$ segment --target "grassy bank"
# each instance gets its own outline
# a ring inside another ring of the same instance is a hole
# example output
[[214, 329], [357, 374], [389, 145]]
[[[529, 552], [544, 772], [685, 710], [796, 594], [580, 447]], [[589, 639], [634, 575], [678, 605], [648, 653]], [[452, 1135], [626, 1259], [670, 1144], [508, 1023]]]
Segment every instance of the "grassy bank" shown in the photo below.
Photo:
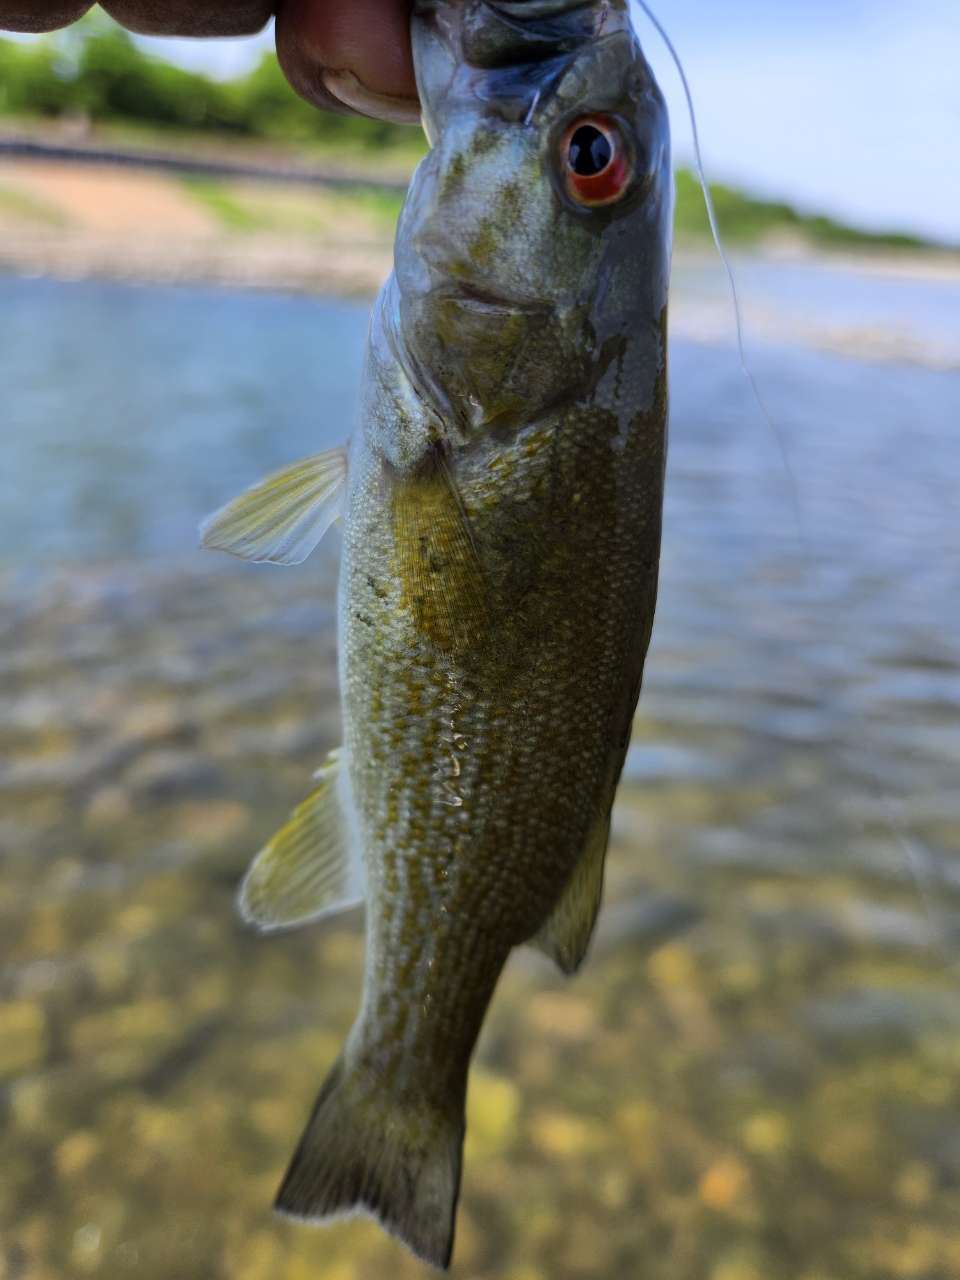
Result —
[[273, 53], [265, 53], [257, 67], [247, 75], [223, 83], [186, 71], [143, 53], [120, 27], [96, 11], [67, 31], [29, 45], [0, 38], [0, 114], [43, 117], [84, 116], [96, 123], [137, 123], [169, 128], [199, 130], [241, 137], [342, 144], [349, 141], [364, 148], [425, 148], [419, 129], [372, 120], [317, 111], [297, 96], [288, 85]]
[[[822, 215], [803, 215], [787, 203], [758, 200], [722, 184], [709, 184], [719, 229], [724, 238], [733, 243], [752, 244], [787, 235], [806, 241], [815, 247], [830, 249], [861, 249], [908, 250], [934, 247], [928, 242], [904, 233], [873, 233], [845, 225]], [[676, 203], [675, 226], [678, 236], [707, 241], [712, 238], [706, 207], [698, 181], [692, 173], [681, 169], [676, 176]]]

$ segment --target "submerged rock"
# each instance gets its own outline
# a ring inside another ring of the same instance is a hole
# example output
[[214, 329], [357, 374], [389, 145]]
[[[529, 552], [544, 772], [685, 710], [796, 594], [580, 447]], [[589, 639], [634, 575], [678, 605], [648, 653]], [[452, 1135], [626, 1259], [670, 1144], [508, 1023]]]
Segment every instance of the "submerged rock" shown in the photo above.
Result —
[[40, 1066], [46, 1058], [49, 1046], [47, 1022], [44, 1010], [38, 1005], [24, 1000], [0, 1004], [0, 1080], [22, 1074]]
[[832, 1049], [893, 1050], [909, 1049], [917, 1037], [926, 1032], [941, 1028], [960, 1032], [960, 999], [956, 992], [932, 988], [895, 991], [877, 988], [859, 988], [824, 999], [809, 1001], [798, 1011], [800, 1020], [823, 1044]]
[[221, 774], [215, 763], [197, 752], [187, 750], [169, 749], [153, 751], [142, 757], [128, 771], [124, 780], [134, 796], [154, 801], [168, 801], [176, 798], [209, 796], [219, 791], [222, 783]]
[[695, 902], [674, 895], [652, 892], [603, 909], [598, 921], [596, 931], [589, 953], [593, 958], [602, 958], [623, 947], [647, 954], [692, 927], [702, 918], [703, 911]]

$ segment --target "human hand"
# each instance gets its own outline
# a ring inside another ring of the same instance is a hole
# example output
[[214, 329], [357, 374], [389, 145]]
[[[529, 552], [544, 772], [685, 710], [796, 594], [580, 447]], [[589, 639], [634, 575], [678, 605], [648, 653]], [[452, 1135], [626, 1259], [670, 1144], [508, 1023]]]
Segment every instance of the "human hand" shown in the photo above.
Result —
[[[141, 34], [197, 37], [236, 36], [258, 32], [276, 10], [277, 58], [293, 88], [310, 103], [323, 109], [363, 114], [400, 122], [417, 122], [419, 113], [409, 34], [411, 0], [163, 0], [161, 0], [104, 0], [102, 7], [128, 30]], [[88, 0], [0, 0], [0, 30], [27, 32], [51, 31], [76, 21], [91, 7]]]

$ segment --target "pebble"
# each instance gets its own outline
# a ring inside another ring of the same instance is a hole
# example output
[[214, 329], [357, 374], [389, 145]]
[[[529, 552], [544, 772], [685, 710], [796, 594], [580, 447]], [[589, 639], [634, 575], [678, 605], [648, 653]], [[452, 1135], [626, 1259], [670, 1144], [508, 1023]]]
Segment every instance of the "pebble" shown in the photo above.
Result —
[[603, 1150], [611, 1144], [611, 1136], [605, 1127], [595, 1120], [560, 1112], [542, 1112], [533, 1117], [530, 1124], [531, 1137], [534, 1144], [544, 1154], [561, 1159], [572, 1159]]
[[100, 788], [92, 795], [86, 807], [85, 818], [94, 824], [119, 824], [131, 817], [132, 805], [126, 789], [118, 785], [112, 784]]
[[115, 1007], [100, 1013], [79, 1018], [71, 1028], [68, 1043], [78, 1062], [92, 1064], [110, 1081], [135, 1080], [157, 1065], [160, 1059], [172, 1050], [190, 1030], [181, 1013], [170, 999], [160, 998]]
[[101, 1142], [95, 1133], [89, 1130], [78, 1130], [68, 1136], [55, 1149], [53, 1155], [54, 1163], [61, 1176], [68, 1179], [85, 1172], [101, 1151]]
[[188, 839], [201, 845], [216, 844], [234, 837], [245, 829], [251, 821], [252, 814], [248, 806], [232, 800], [202, 802], [194, 801], [182, 802], [173, 813], [173, 832], [176, 837]]
[[918, 1036], [935, 1028], [960, 1029], [960, 1000], [955, 992], [928, 987], [900, 991], [864, 988], [853, 989], [828, 998], [807, 1002], [799, 1012], [800, 1020], [824, 1042], [832, 1046], [871, 1052], [886, 1046], [908, 1049]]
[[507, 1078], [494, 1076], [479, 1070], [473, 1070], [470, 1075], [467, 1098], [467, 1137], [463, 1158], [470, 1160], [503, 1155], [510, 1147], [516, 1138], [521, 1107], [521, 1095], [516, 1085]]
[[750, 1174], [744, 1165], [733, 1159], [724, 1159], [712, 1165], [701, 1178], [697, 1189], [701, 1201], [709, 1208], [721, 1212], [729, 1211], [740, 1200], [744, 1197], [750, 1187]]
[[[330, 634], [302, 642], [318, 591], [314, 579], [252, 570], [126, 572], [78, 567], [32, 610], [31, 634], [0, 653], [0, 732], [23, 734], [26, 786], [0, 788], [0, 1280], [196, 1276], [272, 1280], [425, 1280], [429, 1274], [370, 1222], [348, 1221], [318, 1232], [275, 1220], [269, 1206], [292, 1149], [357, 1008], [363, 959], [362, 914], [264, 939], [240, 928], [232, 904], [241, 866], [306, 792], [316, 753], [336, 741], [335, 669]], [[960, 1274], [960, 1013], [903, 869], [860, 853], [838, 871], [833, 848], [800, 839], [797, 812], [772, 782], [749, 786], [693, 768], [688, 752], [723, 754], [671, 721], [651, 736], [679, 747], [656, 758], [684, 777], [620, 792], [610, 857], [609, 894], [586, 966], [572, 981], [560, 980], [545, 960], [507, 967], [470, 1080], [461, 1220], [452, 1280], [573, 1280], [642, 1274], [652, 1280], [847, 1280]], [[937, 853], [937, 886], [960, 885], [946, 854]], [[789, 1265], [769, 1243], [790, 1240]]]
[[752, 1152], [762, 1155], [775, 1155], [785, 1150], [791, 1142], [791, 1127], [787, 1118], [779, 1111], [764, 1111], [751, 1116], [743, 1126], [742, 1133], [744, 1145]]
[[141, 757], [126, 773], [124, 782], [135, 797], [161, 802], [183, 797], [208, 795], [219, 790], [221, 785], [221, 774], [215, 763], [197, 752], [177, 749], [150, 751]]
[[609, 906], [601, 911], [590, 947], [589, 954], [592, 959], [601, 959], [622, 947], [628, 947], [640, 953], [648, 953], [691, 928], [702, 916], [702, 908], [690, 900], [662, 893], [649, 893]]
[[556, 992], [544, 992], [532, 998], [527, 1009], [527, 1020], [536, 1030], [560, 1042], [573, 1045], [587, 1043], [597, 1035], [597, 1017], [595, 1009], [591, 1004], [575, 996]]
[[0, 1003], [0, 1080], [8, 1079], [35, 1069], [43, 1063], [48, 1053], [49, 1041], [46, 1017], [42, 1006], [26, 1001]]

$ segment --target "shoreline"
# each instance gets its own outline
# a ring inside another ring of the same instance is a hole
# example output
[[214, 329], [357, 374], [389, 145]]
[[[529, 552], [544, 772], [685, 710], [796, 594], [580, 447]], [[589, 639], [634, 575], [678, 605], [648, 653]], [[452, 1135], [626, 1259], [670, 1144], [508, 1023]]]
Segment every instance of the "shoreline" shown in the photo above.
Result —
[[[29, 279], [51, 279], [63, 282], [106, 281], [134, 286], [191, 286], [277, 292], [336, 301], [371, 304], [393, 266], [392, 245], [330, 243], [313, 237], [271, 234], [179, 237], [168, 240], [135, 240], [82, 230], [48, 229], [0, 239], [0, 274]], [[939, 371], [960, 371], [960, 342], [909, 333], [885, 322], [852, 324], [832, 322], [827, 316], [793, 313], [753, 298], [739, 289], [746, 342], [793, 346], [870, 363], [904, 363]], [[670, 307], [670, 338], [708, 346], [731, 346], [736, 342], [732, 308], [724, 279], [721, 293], [707, 297], [685, 288], [683, 275], [709, 269], [723, 271], [718, 260], [704, 251], [680, 249], [674, 256], [674, 279]], [[951, 273], [934, 272], [929, 264], [910, 265], [882, 256], [871, 262], [821, 255], [790, 256], [753, 254], [739, 259], [739, 265], [758, 263], [855, 274], [924, 284], [936, 281], [960, 287], [960, 266]]]
[[179, 237], [168, 241], [126, 240], [86, 230], [22, 232], [18, 235], [5, 234], [0, 244], [0, 272], [28, 278], [50, 278], [64, 281], [103, 280], [142, 285], [200, 285], [244, 289], [265, 289], [350, 300], [373, 300], [392, 267], [392, 248], [363, 245], [322, 244], [304, 237], [265, 235], [234, 240], [228, 237]]
[[279, 181], [269, 186], [252, 179], [179, 174], [67, 159], [39, 159], [0, 156], [0, 270], [28, 276], [45, 276], [64, 280], [105, 279], [144, 284], [190, 283], [243, 288], [268, 288], [353, 299], [373, 297], [391, 269], [394, 226], [402, 193], [346, 191]]
[[[374, 297], [392, 265], [393, 226], [404, 190], [420, 157], [419, 150], [384, 152], [152, 128], [136, 124], [92, 125], [83, 120], [0, 117], [0, 271], [65, 279], [102, 278], [147, 284], [184, 283], [276, 289], [354, 299]], [[754, 245], [728, 241], [730, 260], [801, 266], [895, 279], [960, 284], [960, 249], [819, 248], [785, 227]], [[674, 269], [718, 265], [713, 242], [679, 237], [674, 244]], [[362, 187], [395, 204], [377, 225], [355, 214], [365, 209]], [[308, 235], [276, 214], [294, 201], [317, 215]], [[132, 203], [137, 216], [117, 219], [116, 207]]]
[[[362, 303], [372, 302], [391, 270], [399, 192], [345, 191], [248, 180], [207, 179], [83, 162], [0, 157], [0, 272], [27, 278], [112, 281], [137, 285], [186, 285], [273, 291]], [[741, 312], [748, 341], [798, 346], [874, 363], [903, 362], [940, 370], [960, 370], [960, 309], [948, 298], [941, 328], [933, 327], [909, 297], [891, 293], [899, 283], [960, 289], [960, 254], [934, 251], [826, 252], [783, 237], [747, 250], [731, 245], [734, 274], [740, 273]], [[709, 345], [731, 345], [735, 336], [730, 294], [714, 247], [680, 239], [674, 248], [670, 311], [672, 337]], [[804, 298], [782, 294], [774, 279], [777, 268], [872, 278], [887, 285], [877, 307], [852, 311], [837, 303], [836, 279]]]

